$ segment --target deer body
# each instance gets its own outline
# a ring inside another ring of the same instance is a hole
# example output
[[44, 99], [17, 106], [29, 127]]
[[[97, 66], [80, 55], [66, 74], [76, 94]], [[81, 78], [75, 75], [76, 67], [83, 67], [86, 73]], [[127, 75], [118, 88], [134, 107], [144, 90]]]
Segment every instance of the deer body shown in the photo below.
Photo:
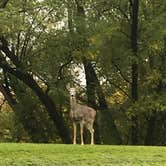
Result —
[[85, 105], [80, 105], [82, 104], [77, 103], [76, 98], [76, 93], [75, 88], [70, 88], [70, 103], [71, 107], [70, 116], [73, 122], [73, 131], [74, 129], [73, 136], [73, 144], [76, 144], [76, 140], [77, 124], [81, 125], [80, 126], [80, 130], [81, 142], [82, 146], [84, 143], [83, 136], [84, 126], [90, 131], [91, 137], [91, 144], [94, 144], [94, 133], [93, 124], [95, 119], [96, 113], [96, 111], [92, 108]]

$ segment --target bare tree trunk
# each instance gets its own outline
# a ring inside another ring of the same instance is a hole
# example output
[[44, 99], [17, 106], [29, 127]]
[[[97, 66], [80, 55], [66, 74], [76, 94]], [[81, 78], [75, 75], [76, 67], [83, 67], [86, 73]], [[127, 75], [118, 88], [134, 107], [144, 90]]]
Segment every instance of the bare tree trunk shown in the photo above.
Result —
[[[132, 0], [131, 2], [130, 0], [131, 10], [131, 47], [133, 54], [132, 74], [132, 76], [131, 93], [133, 101], [134, 102], [138, 101], [138, 66], [137, 62], [138, 50], [138, 18], [139, 4], [139, 0]], [[137, 116], [133, 114], [132, 119], [131, 137], [131, 140], [132, 144], [138, 144], [138, 131]]]
[[139, 4], [139, 0], [133, 0], [133, 3], [131, 4], [132, 8], [132, 15], [131, 20], [132, 18], [131, 29], [131, 46], [133, 53], [134, 58], [133, 56], [134, 61], [132, 65], [132, 89], [131, 91], [133, 100], [136, 101], [138, 100], [138, 66], [137, 62], [138, 50], [138, 43], [137, 45], [138, 39], [138, 16]]

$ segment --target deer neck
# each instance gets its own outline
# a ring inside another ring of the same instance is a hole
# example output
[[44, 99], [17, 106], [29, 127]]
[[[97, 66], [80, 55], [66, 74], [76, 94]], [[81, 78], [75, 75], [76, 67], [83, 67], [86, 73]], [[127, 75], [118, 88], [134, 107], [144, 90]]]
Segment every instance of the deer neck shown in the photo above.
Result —
[[70, 99], [71, 110], [75, 111], [74, 110], [76, 109], [77, 105], [76, 98], [74, 97]]

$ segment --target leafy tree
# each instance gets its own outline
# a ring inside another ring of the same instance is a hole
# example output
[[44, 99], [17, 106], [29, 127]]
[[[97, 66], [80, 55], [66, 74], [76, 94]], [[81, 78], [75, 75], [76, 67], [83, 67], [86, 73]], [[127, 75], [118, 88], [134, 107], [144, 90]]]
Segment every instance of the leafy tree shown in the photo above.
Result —
[[[1, 43], [0, 48], [3, 53], [1, 56], [1, 61], [0, 65], [3, 70], [13, 75], [22, 81], [32, 89], [46, 108], [49, 113], [49, 115], [53, 120], [56, 126], [61, 137], [64, 142], [69, 143], [70, 141], [70, 136], [66, 126], [63, 121], [62, 115], [58, 112], [53, 101], [43, 90], [38, 83], [34, 80], [35, 75], [31, 69], [31, 65], [29, 60], [29, 57], [33, 55], [38, 48], [37, 41], [44, 30], [47, 31], [44, 25], [44, 22], [48, 15], [52, 13], [53, 9], [51, 9], [47, 14], [46, 10], [49, 6], [44, 5], [45, 3], [43, 2], [44, 7], [39, 5], [42, 4], [37, 1], [29, 2], [25, 2], [27, 1], [21, 3], [17, 2], [16, 3], [11, 1], [11, 7], [7, 8], [7, 11], [2, 13], [3, 18], [5, 18], [1, 20], [4, 21], [7, 16], [13, 13], [12, 17], [10, 17], [9, 24], [6, 30], [1, 32], [2, 34], [6, 33], [8, 34], [7, 38], [11, 40], [8, 42], [4, 35], [1, 35]], [[17, 20], [19, 23], [21, 24], [17, 24]], [[43, 12], [40, 10], [43, 9]]]

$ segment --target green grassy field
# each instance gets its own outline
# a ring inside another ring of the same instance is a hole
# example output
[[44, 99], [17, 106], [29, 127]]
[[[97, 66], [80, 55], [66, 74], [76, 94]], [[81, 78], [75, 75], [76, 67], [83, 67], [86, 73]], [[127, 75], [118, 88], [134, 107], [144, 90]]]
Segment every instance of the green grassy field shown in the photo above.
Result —
[[96, 145], [92, 146], [88, 145], [83, 146], [79, 145], [75, 145], [43, 144], [16, 144], [0, 143], [0, 166], [166, 166], [166, 147], [154, 147], [132, 146], [108, 146]]

